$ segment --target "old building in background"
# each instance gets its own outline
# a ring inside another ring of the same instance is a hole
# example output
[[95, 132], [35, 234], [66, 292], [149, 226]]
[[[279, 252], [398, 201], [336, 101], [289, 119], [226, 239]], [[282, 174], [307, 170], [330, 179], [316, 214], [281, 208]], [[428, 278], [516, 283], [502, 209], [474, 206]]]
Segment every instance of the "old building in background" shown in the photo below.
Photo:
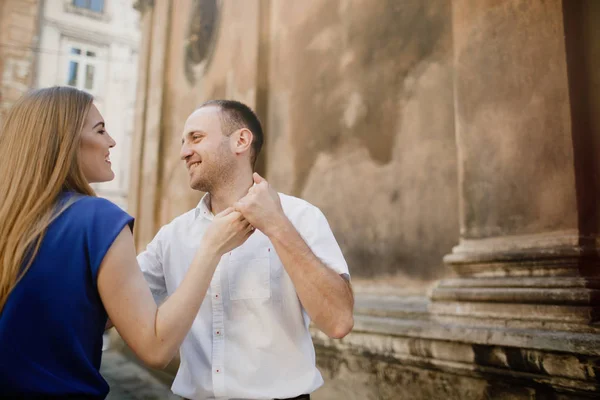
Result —
[[140, 36], [139, 13], [133, 7], [133, 0], [3, 0], [0, 4], [0, 116], [23, 94], [29, 89], [61, 85], [73, 86], [94, 95], [96, 104], [107, 123], [107, 129], [118, 144], [110, 153], [116, 179], [107, 183], [93, 185], [99, 195], [108, 198], [123, 208], [127, 207], [127, 194], [129, 186], [130, 146], [133, 129], [133, 119], [138, 69], [137, 62]]
[[110, 182], [93, 185], [98, 194], [109, 199], [125, 209], [129, 184], [130, 146], [133, 129], [133, 117], [138, 69], [137, 64], [140, 31], [139, 26], [139, 13], [133, 7], [133, 0], [45, 0], [40, 15], [40, 52], [38, 56], [38, 70], [35, 83], [37, 87], [46, 87], [56, 85], [69, 85], [91, 93], [95, 98], [95, 103], [105, 119], [107, 130], [118, 144], [111, 151], [111, 158], [115, 179]]
[[133, 143], [130, 210], [136, 217], [136, 240], [140, 250], [166, 222], [195, 206], [202, 194], [191, 191], [179, 154], [181, 128], [190, 111], [208, 98], [240, 99], [256, 109], [266, 128], [266, 145], [259, 169], [278, 190], [304, 198], [323, 209], [347, 257], [357, 295], [355, 331], [342, 340], [330, 340], [315, 331], [319, 365], [327, 382], [314, 399], [561, 399], [599, 396], [600, 331], [598, 326], [600, 203], [600, 116], [600, 56], [600, 2], [593, 0], [432, 0], [428, 1], [356, 0], [288, 1], [155, 0], [136, 3], [142, 14], [141, 58]]

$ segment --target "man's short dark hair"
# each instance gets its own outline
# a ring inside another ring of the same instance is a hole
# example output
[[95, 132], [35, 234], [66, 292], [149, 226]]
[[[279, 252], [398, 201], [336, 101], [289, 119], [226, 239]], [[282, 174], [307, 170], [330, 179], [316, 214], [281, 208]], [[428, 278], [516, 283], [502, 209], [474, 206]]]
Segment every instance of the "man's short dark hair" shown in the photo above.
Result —
[[223, 133], [228, 136], [232, 133], [239, 129], [245, 128], [251, 131], [253, 135], [252, 145], [251, 162], [253, 168], [257, 158], [262, 148], [264, 139], [263, 132], [260, 120], [252, 109], [246, 105], [238, 101], [232, 100], [210, 100], [200, 105], [198, 109], [203, 107], [214, 106], [220, 109], [221, 124]]

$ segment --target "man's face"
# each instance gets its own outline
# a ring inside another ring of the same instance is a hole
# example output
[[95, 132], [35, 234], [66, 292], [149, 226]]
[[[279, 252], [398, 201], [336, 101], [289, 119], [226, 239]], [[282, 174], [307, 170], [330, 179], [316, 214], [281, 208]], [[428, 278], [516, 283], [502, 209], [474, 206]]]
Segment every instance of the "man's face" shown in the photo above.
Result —
[[213, 106], [208, 106], [199, 109], [190, 115], [185, 124], [182, 137], [181, 158], [185, 163], [189, 176], [189, 180], [191, 188], [199, 191], [210, 192], [231, 175], [235, 165], [234, 162], [235, 158], [229, 143], [229, 137], [224, 135], [221, 125], [220, 108]]

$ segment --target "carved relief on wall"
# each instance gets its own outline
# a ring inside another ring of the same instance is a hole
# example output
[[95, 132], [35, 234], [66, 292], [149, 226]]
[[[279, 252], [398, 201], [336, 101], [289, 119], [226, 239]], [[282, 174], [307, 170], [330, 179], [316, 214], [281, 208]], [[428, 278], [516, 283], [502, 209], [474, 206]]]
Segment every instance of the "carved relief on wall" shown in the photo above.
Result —
[[217, 35], [220, 16], [220, 0], [193, 0], [186, 41], [186, 47], [184, 65], [186, 77], [189, 83], [193, 85], [196, 81], [196, 77], [201, 74], [210, 63], [211, 57], [215, 46]]

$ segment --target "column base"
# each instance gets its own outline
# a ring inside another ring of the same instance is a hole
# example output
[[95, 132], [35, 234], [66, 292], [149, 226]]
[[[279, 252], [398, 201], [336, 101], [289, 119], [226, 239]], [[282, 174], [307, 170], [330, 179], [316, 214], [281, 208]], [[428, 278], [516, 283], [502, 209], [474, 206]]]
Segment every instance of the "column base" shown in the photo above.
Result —
[[444, 258], [445, 263], [453, 268], [459, 277], [440, 281], [432, 291], [430, 311], [443, 320], [458, 318], [477, 324], [477, 320], [485, 319], [489, 324], [529, 328], [600, 333], [596, 325], [600, 320], [600, 262], [596, 241], [570, 234], [550, 234], [465, 241], [453, 249], [453, 253]]
[[427, 297], [420, 300], [397, 298], [396, 303], [386, 298], [380, 308], [372, 298], [366, 303], [358, 294], [355, 313], [355, 327], [352, 333], [342, 340], [331, 340], [316, 329], [312, 330], [316, 349], [318, 365], [326, 380], [325, 386], [314, 394], [315, 399], [342, 398], [349, 400], [375, 398], [384, 400], [457, 399], [505, 398], [516, 399], [570, 399], [597, 398], [600, 394], [600, 368], [597, 362], [600, 356], [600, 335], [578, 332], [552, 331], [545, 329], [528, 329], [502, 326], [463, 324], [461, 320], [443, 321], [427, 310], [432, 307]]

